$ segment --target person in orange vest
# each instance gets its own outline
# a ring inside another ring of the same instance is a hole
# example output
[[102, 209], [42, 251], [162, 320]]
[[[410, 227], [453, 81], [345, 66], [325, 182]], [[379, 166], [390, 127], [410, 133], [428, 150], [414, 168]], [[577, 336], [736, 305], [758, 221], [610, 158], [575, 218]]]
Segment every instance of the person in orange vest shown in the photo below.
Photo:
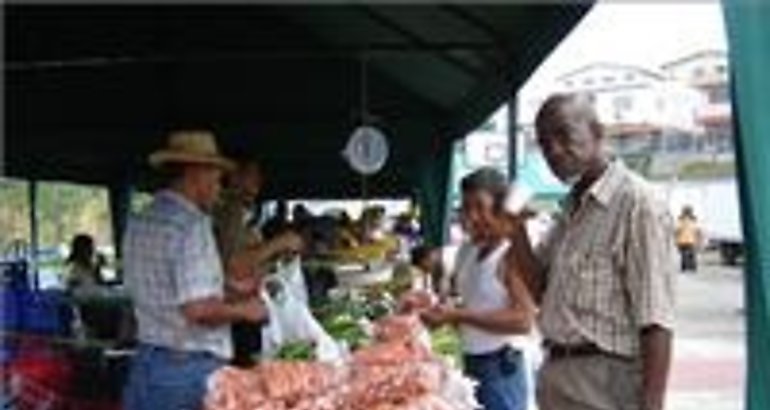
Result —
[[681, 271], [686, 272], [697, 272], [697, 248], [701, 241], [701, 232], [698, 226], [697, 219], [691, 206], [684, 206], [679, 217], [676, 232], [676, 243], [680, 253], [681, 261]]

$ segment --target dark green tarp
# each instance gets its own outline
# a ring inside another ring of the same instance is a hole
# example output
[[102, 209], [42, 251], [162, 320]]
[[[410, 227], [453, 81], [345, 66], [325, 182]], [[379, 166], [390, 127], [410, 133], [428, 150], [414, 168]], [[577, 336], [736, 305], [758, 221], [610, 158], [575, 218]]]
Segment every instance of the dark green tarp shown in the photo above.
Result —
[[[471, 131], [516, 90], [589, 9], [592, 3], [536, 5], [532, 4], [423, 4], [410, 6], [358, 2], [331, 5], [158, 5], [6, 6], [6, 52], [5, 59], [7, 166], [8, 175], [29, 179], [66, 181], [110, 185], [113, 199], [124, 202], [126, 186], [149, 187], [153, 181], [146, 164], [147, 154], [163, 144], [168, 130], [176, 128], [208, 128], [214, 130], [224, 152], [259, 157], [267, 174], [265, 198], [356, 198], [362, 195], [360, 178], [339, 155], [353, 129], [362, 122], [362, 61], [366, 63], [369, 120], [388, 135], [391, 155], [383, 171], [366, 181], [369, 197], [418, 197], [432, 243], [442, 240], [450, 150], [453, 141]], [[126, 208], [116, 203], [113, 210]]]
[[751, 0], [729, 0], [724, 2], [734, 85], [733, 103], [737, 113], [737, 118], [739, 187], [747, 255], [745, 275], [748, 357], [748, 379], [746, 401], [746, 410], [770, 410], [770, 187], [770, 114], [770, 77], [767, 72], [770, 67], [770, 3]]

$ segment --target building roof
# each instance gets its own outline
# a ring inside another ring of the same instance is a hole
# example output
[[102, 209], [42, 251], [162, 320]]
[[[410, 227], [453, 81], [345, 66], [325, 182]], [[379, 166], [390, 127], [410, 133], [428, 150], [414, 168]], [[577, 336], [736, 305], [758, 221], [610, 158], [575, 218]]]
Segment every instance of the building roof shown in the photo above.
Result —
[[385, 169], [369, 183], [371, 196], [407, 195], [415, 184], [418, 164], [433, 157], [437, 149], [475, 128], [519, 87], [588, 10], [591, 5], [431, 5], [405, 6], [359, 3], [334, 5], [122, 6], [6, 6], [6, 170], [11, 176], [105, 184], [128, 182], [142, 184], [149, 180], [145, 155], [163, 144], [170, 128], [203, 127], [214, 129], [225, 152], [243, 152], [260, 157], [269, 175], [268, 195], [286, 197], [347, 197], [359, 195], [360, 181], [339, 155], [354, 127], [360, 122], [362, 56], [366, 56], [369, 111], [391, 140], [391, 157]]
[[688, 54], [684, 56], [668, 62], [661, 65], [662, 70], [669, 70], [676, 66], [680, 65], [696, 60], [706, 57], [714, 56], [719, 57], [723, 57], [726, 61], [728, 58], [726, 50], [718, 50], [714, 49], [712, 50], [701, 50]]
[[615, 124], [604, 125], [604, 129], [606, 134], [611, 137], [627, 137], [646, 136], [651, 134], [660, 132], [663, 128], [662, 125], [645, 123], [619, 123]]
[[607, 69], [616, 70], [631, 71], [656, 80], [661, 80], [666, 79], [664, 75], [654, 70], [642, 67], [630, 65], [608, 62], [594, 62], [568, 72], [557, 77], [557, 81], [563, 81], [582, 73], [596, 69]]

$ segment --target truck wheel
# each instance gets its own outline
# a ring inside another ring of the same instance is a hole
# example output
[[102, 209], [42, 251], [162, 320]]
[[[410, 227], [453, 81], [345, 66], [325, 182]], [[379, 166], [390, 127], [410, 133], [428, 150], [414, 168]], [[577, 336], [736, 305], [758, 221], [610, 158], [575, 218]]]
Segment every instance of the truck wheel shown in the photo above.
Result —
[[739, 253], [739, 247], [733, 244], [720, 244], [720, 250], [721, 258], [724, 265], [731, 266], [736, 266]]

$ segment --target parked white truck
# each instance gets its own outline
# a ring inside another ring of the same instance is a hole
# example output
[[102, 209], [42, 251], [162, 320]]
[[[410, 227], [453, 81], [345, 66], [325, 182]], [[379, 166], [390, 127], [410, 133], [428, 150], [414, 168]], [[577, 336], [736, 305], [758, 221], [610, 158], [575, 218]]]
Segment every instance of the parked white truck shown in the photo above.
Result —
[[673, 216], [678, 216], [684, 206], [692, 206], [708, 245], [718, 249], [725, 264], [734, 265], [743, 254], [743, 238], [737, 186], [735, 177], [711, 180], [691, 180], [685, 181], [677, 180], [654, 183], [660, 193], [667, 201]]

